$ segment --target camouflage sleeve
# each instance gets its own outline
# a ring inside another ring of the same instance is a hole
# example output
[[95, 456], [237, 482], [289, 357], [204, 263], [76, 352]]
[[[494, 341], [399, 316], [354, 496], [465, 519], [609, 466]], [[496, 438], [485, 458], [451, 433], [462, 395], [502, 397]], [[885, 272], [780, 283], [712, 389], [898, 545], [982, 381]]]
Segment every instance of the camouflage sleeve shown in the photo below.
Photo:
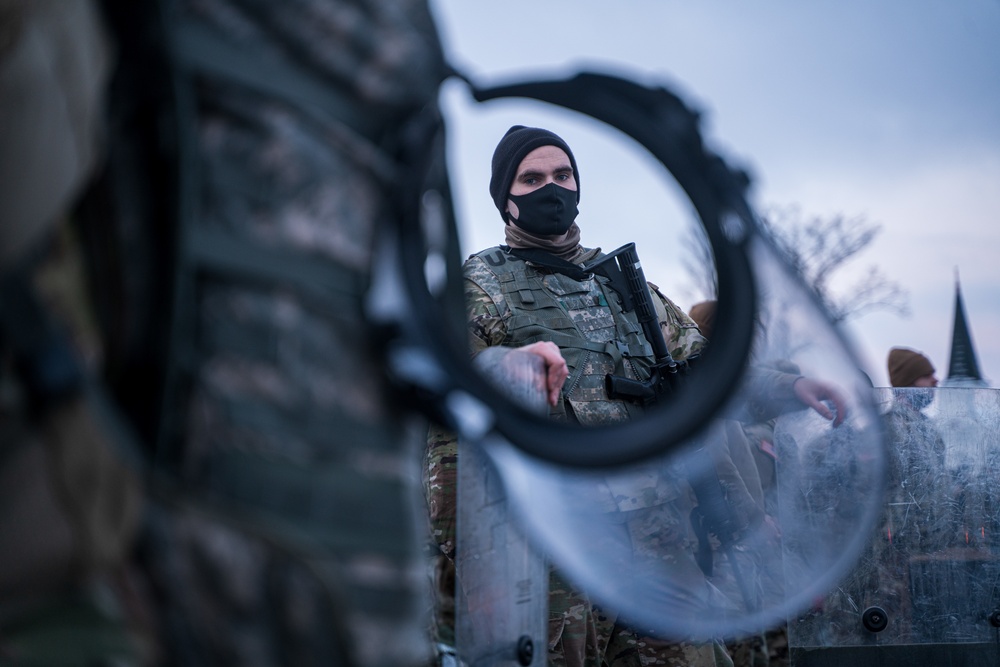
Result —
[[751, 366], [747, 371], [744, 389], [747, 405], [748, 423], [767, 421], [785, 412], [807, 407], [794, 395], [793, 384], [802, 376], [759, 366]]
[[471, 280], [465, 279], [465, 299], [467, 311], [467, 321], [469, 332], [470, 355], [474, 356], [487, 347], [495, 346], [503, 344], [506, 334], [506, 327], [500, 315], [499, 309], [488, 294], [477, 284]]
[[663, 294], [656, 285], [649, 283], [662, 332], [672, 358], [678, 361], [684, 360], [697, 354], [703, 349], [707, 342], [694, 321], [678, 306]]
[[445, 556], [453, 558], [455, 553], [457, 485], [457, 459], [458, 439], [454, 433], [440, 426], [432, 425], [428, 433], [424, 459], [423, 482], [425, 497], [429, 514], [431, 538]]
[[455, 559], [457, 542], [457, 482], [458, 474], [457, 451], [457, 435], [437, 425], [432, 425], [429, 430], [424, 455], [423, 482], [431, 544], [437, 548], [430, 560], [432, 568], [432, 588], [433, 604], [431, 624], [432, 633], [436, 640], [453, 646], [455, 639]]

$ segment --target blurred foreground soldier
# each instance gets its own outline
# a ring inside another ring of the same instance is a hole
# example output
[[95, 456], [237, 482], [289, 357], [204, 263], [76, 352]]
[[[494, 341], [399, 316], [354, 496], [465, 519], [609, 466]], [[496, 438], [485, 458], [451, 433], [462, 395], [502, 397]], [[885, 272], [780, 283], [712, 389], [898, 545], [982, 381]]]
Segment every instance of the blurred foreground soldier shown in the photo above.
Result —
[[133, 626], [134, 572], [129, 566], [142, 506], [137, 472], [127, 467], [88, 393], [89, 366], [102, 354], [92, 327], [92, 305], [82, 289], [81, 253], [68, 223], [73, 204], [92, 179], [104, 153], [103, 107], [110, 70], [109, 44], [93, 3], [34, 0], [0, 2], [0, 663], [18, 665], [141, 665], [151, 658], [150, 646]]
[[[473, 355], [490, 347], [556, 344], [566, 364], [569, 378], [550, 386], [550, 417], [584, 425], [610, 424], [642, 416], [642, 406], [607, 396], [604, 376], [612, 374], [643, 381], [655, 356], [633, 312], [624, 312], [618, 297], [604, 278], [583, 271], [581, 266], [602, 256], [601, 250], [582, 247], [577, 222], [580, 176], [571, 149], [560, 137], [545, 129], [515, 126], [506, 133], [494, 151], [489, 191], [505, 225], [505, 244], [473, 254], [464, 267], [470, 346]], [[703, 665], [732, 664], [721, 643], [695, 644], [657, 639], [618, 624], [615, 611], [596, 607], [585, 593], [554, 570], [550, 572], [548, 664], [587, 667], [664, 664]], [[619, 512], [634, 545], [637, 560], [673, 559], [676, 567], [689, 572], [694, 597], [708, 585], [692, 556], [697, 540], [689, 520], [696, 501], [683, 480], [672, 478], [648, 488], [605, 488], [611, 512]], [[444, 557], [438, 564], [440, 596], [446, 604], [461, 586], [452, 584], [455, 541], [455, 467], [458, 449], [454, 435], [435, 428], [428, 439], [426, 482], [433, 534]], [[706, 341], [693, 321], [650, 283], [660, 327], [670, 355], [679, 362], [699, 353]], [[828, 388], [805, 378], [774, 373], [766, 375], [770, 392], [814, 407], [829, 418], [833, 415], [819, 400], [835, 396]], [[719, 478], [744, 526], [763, 519], [763, 512], [750, 496], [731, 461], [720, 464]], [[439, 609], [439, 639], [448, 640], [447, 608]]]
[[[171, 663], [187, 667], [309, 665], [400, 667], [426, 664], [431, 650], [426, 631], [427, 591], [420, 545], [424, 526], [413, 506], [421, 501], [417, 465], [425, 427], [419, 416], [403, 408], [386, 380], [373, 332], [363, 316], [377, 239], [400, 215], [399, 195], [419, 179], [446, 193], [437, 94], [447, 70], [426, 1], [310, 0], [290, 4], [237, 0], [178, 0], [161, 4], [170, 73], [179, 88], [176, 106], [181, 176], [173, 240], [178, 256], [168, 267], [174, 309], [163, 368], [160, 417], [148, 430], [156, 445], [158, 479], [142, 545]], [[406, 162], [408, 142], [427, 145], [441, 172], [415, 174]], [[161, 205], [171, 211], [170, 191]]]
[[[85, 2], [0, 2], [0, 267], [3, 272], [0, 344], [0, 663], [34, 665], [158, 664], [189, 667], [307, 665], [418, 667], [429, 659], [421, 539], [417, 461], [426, 426], [400, 406], [386, 379], [363, 309], [379, 230], [396, 221], [399, 191], [420, 177], [446, 192], [443, 172], [412, 174], [405, 149], [438, 140], [428, 157], [443, 156], [435, 97], [447, 70], [426, 2], [308, 0], [291, 5], [238, 0], [172, 1], [102, 4], [108, 42], [105, 46], [93, 7]], [[126, 431], [138, 436], [147, 475], [141, 518], [136, 480], [119, 462], [79, 399], [84, 374], [62, 341], [48, 294], [35, 289], [39, 252], [61, 214], [72, 208], [87, 281], [74, 274], [59, 284], [91, 290], [87, 335], [65, 335], [75, 342], [98, 342], [85, 356], [109, 393]], [[156, 652], [137, 651], [127, 630], [129, 599], [101, 580], [130, 557], [141, 573]], [[114, 73], [107, 101], [100, 89]]]

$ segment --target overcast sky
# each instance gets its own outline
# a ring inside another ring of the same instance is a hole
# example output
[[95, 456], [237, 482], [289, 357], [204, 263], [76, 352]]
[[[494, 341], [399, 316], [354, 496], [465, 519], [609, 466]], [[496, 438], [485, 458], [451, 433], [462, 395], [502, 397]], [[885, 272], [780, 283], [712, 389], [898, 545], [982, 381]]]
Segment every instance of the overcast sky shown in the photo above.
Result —
[[[491, 4], [460, 0], [431, 0], [449, 61], [483, 84], [567, 74], [583, 69], [630, 74], [671, 88], [703, 114], [703, 130], [710, 146], [731, 164], [748, 169], [753, 178], [752, 201], [759, 210], [796, 206], [804, 216], [861, 215], [884, 230], [873, 245], [850, 266], [855, 277], [873, 264], [908, 291], [912, 316], [905, 318], [886, 313], [863, 316], [847, 326], [862, 365], [878, 386], [887, 384], [885, 357], [890, 346], [903, 345], [925, 351], [945, 379], [950, 348], [956, 269], [960, 273], [963, 295], [981, 370], [992, 386], [1000, 386], [1000, 0], [900, 0], [817, 2], [700, 3], [672, 0], [580, 0], [570, 3]], [[573, 149], [580, 171], [583, 244], [609, 250], [635, 240], [648, 277], [686, 309], [700, 298], [680, 262], [679, 242], [691, 220], [688, 202], [638, 148], [589, 119], [518, 100], [476, 105], [461, 86], [447, 85], [443, 95], [449, 131], [451, 169], [464, 246], [468, 253], [502, 242], [502, 222], [487, 193], [491, 152], [510, 124], [542, 125], [560, 134]]]

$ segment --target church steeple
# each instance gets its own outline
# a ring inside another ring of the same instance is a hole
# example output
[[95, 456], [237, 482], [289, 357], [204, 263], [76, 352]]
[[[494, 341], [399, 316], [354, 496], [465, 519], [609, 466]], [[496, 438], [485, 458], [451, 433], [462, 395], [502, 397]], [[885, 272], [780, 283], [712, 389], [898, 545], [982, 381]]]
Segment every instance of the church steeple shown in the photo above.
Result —
[[962, 385], [967, 386], [988, 386], [981, 376], [966, 317], [957, 270], [956, 268], [956, 290], [953, 331], [948, 375], [943, 385], [948, 386]]

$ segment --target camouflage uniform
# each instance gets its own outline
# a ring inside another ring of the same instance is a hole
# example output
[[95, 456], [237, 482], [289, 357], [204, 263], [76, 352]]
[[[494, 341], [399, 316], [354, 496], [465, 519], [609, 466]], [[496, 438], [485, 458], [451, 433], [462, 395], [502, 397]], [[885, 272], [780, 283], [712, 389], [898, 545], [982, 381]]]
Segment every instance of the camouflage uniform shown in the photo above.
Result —
[[[638, 380], [648, 379], [653, 354], [633, 313], [623, 313], [616, 295], [600, 277], [581, 282], [535, 267], [509, 254], [505, 248], [495, 247], [478, 253], [465, 263], [466, 297], [472, 353], [497, 345], [517, 347], [537, 341], [551, 341], [559, 345], [570, 371], [559, 404], [549, 410], [553, 418], [594, 425], [626, 420], [641, 414], [638, 406], [607, 398], [603, 379], [608, 372]], [[720, 646], [680, 644], [642, 637], [632, 630], [615, 625], [616, 614], [594, 606], [585, 593], [575, 588], [555, 571], [550, 574], [549, 615], [549, 664], [592, 667], [658, 664], [712, 665], [729, 663]], [[649, 479], [648, 488], [617, 488], [611, 483], [606, 490], [615, 511], [628, 510], [627, 526], [636, 542], [654, 546], [659, 560], [670, 550], [696, 569], [689, 556], [692, 541], [686, 516], [693, 504], [689, 489], [677, 479]], [[430, 509], [432, 533], [445, 559], [439, 566], [439, 639], [450, 638], [448, 623], [454, 621], [441, 606], [452, 594], [449, 570], [455, 547], [455, 490], [457, 442], [451, 434], [435, 429], [430, 435], [427, 453], [425, 485]], [[696, 354], [706, 342], [691, 319], [651, 284], [659, 320], [670, 354], [679, 361]], [[581, 264], [599, 256], [599, 249], [582, 249], [574, 261]]]

